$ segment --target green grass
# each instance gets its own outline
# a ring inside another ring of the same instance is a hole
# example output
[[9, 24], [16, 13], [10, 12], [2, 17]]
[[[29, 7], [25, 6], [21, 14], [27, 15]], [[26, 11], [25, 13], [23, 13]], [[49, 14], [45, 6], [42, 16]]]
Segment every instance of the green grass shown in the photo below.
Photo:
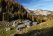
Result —
[[33, 27], [23, 29], [23, 31], [27, 33], [28, 32], [34, 30], [38, 30], [48, 28], [53, 27], [53, 19], [51, 20], [49, 20], [45, 22], [41, 23], [37, 25], [31, 26]]
[[[10, 35], [15, 33], [16, 32], [15, 27], [9, 26], [5, 27], [7, 26], [0, 26], [0, 36], [10, 36]], [[12, 28], [13, 28], [13, 30], [9, 30], [9, 31], [4, 30], [5, 28], [9, 28], [7, 27]]]

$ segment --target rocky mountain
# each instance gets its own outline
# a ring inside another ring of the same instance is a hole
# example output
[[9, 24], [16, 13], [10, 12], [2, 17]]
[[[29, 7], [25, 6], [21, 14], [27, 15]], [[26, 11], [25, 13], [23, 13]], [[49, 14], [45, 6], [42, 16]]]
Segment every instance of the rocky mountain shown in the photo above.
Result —
[[46, 16], [50, 14], [52, 15], [53, 13], [53, 11], [45, 10], [37, 9], [39, 10], [33, 10], [34, 14], [39, 15], [45, 15]]

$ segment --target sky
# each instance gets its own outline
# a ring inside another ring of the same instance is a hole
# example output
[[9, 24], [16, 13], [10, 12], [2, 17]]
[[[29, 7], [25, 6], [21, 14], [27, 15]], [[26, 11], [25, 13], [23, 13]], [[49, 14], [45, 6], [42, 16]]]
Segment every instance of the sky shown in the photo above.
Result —
[[53, 10], [53, 0], [15, 0], [21, 4], [25, 7], [31, 10], [39, 9], [48, 10]]

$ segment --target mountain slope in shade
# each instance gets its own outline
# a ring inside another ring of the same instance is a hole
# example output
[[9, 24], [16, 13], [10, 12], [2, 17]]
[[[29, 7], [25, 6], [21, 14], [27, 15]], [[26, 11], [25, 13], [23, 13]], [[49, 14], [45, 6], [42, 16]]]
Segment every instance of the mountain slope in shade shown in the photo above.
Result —
[[[0, 4], [1, 2], [0, 6], [1, 4], [0, 9], [0, 14], [1, 12], [0, 17], [1, 15], [0, 19], [4, 18], [2, 19], [7, 20], [8, 20], [11, 19], [9, 20], [16, 18], [15, 16], [17, 16], [19, 19], [19, 16], [22, 16], [23, 18], [23, 16], [27, 14], [27, 12], [25, 8], [20, 4], [19, 3], [14, 1], [15, 0], [0, 0], [1, 1]], [[2, 16], [3, 14], [4, 16], [5, 17]], [[20, 18], [21, 18], [21, 17], [20, 17]]]

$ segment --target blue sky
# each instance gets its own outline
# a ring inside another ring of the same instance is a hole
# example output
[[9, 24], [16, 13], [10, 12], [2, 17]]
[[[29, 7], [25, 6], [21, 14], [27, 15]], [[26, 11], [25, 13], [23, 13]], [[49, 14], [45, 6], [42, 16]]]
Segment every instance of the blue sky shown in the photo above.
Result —
[[49, 10], [53, 10], [53, 0], [15, 0], [24, 6], [25, 7], [32, 10], [37, 9]]

